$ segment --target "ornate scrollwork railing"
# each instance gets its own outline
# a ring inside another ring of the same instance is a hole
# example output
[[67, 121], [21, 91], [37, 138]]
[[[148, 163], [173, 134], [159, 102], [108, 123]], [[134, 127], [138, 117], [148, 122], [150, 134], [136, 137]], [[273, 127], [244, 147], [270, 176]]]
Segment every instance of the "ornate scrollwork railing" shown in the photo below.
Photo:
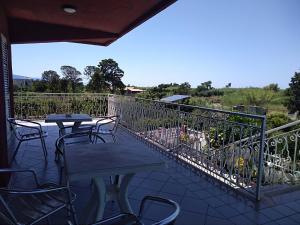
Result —
[[300, 125], [299, 127], [300, 121], [298, 121], [288, 124], [280, 128], [267, 133], [265, 148], [264, 159], [265, 165], [263, 181], [264, 185], [291, 184], [300, 184]]
[[237, 188], [241, 188], [251, 193], [255, 194], [258, 199], [260, 196], [260, 181], [262, 177], [262, 168], [264, 137], [265, 117], [263, 116], [238, 113], [192, 106], [175, 104], [123, 96], [110, 96], [108, 100], [108, 112], [111, 114], [118, 113], [121, 117], [122, 124], [139, 136], [157, 144], [161, 146], [171, 154], [193, 166], [206, 172], [212, 173], [225, 182], [229, 183]]
[[139, 136], [160, 146], [170, 154], [194, 167], [206, 172], [237, 188], [245, 190], [255, 195], [259, 200], [261, 187], [266, 187], [283, 184], [293, 184], [300, 183], [300, 121], [296, 122], [265, 132], [265, 116], [253, 115], [185, 105], [175, 104], [124, 96], [84, 93], [77, 94], [55, 93], [14, 93], [15, 117], [21, 118], [40, 119], [51, 113], [86, 113], [96, 117], [109, 114], [120, 114], [122, 124]]

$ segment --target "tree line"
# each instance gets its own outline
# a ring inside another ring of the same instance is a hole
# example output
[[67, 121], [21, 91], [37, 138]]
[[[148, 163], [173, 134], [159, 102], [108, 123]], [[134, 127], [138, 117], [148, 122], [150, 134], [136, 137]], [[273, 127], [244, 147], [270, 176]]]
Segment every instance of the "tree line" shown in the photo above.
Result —
[[[15, 91], [21, 88], [25, 91], [39, 92], [60, 93], [74, 93], [83, 92], [112, 93], [116, 93], [123, 94], [125, 86], [121, 79], [124, 75], [124, 71], [120, 69], [118, 63], [111, 59], [105, 59], [100, 61], [97, 66], [86, 66], [84, 70], [83, 74], [74, 67], [73, 66], [65, 65], [60, 67], [61, 76], [56, 71], [52, 70], [48, 70], [43, 72], [40, 80], [34, 80], [31, 86], [25, 84], [21, 87], [14, 86]], [[87, 78], [87, 83], [85, 86], [83, 82], [83, 77]]]
[[[212, 81], [207, 81], [202, 83], [195, 88], [191, 88], [191, 85], [187, 82], [179, 84], [175, 83], [164, 84], [160, 84], [154, 87], [147, 88], [145, 92], [138, 95], [141, 97], [151, 99], [160, 99], [164, 97], [177, 94], [184, 95], [189, 95], [193, 98], [187, 100], [183, 103], [187, 104], [198, 105], [203, 101], [199, 98], [196, 102], [197, 97], [208, 97], [223, 96], [224, 94], [237, 91], [241, 94], [245, 94], [246, 103], [247, 102], [251, 105], [264, 107], [272, 101], [278, 101], [278, 96], [285, 100], [281, 103], [287, 108], [290, 113], [294, 113], [300, 110], [300, 72], [295, 72], [294, 76], [291, 78], [291, 82], [289, 84], [289, 88], [282, 91], [276, 83], [272, 83], [262, 88], [249, 88], [243, 92], [241, 90], [243, 89], [237, 89], [231, 88], [231, 83], [226, 84], [224, 88], [216, 88], [212, 86]], [[241, 102], [237, 104], [244, 104], [244, 102]]]
[[[40, 80], [33, 81], [32, 85], [23, 85], [22, 90], [25, 91], [39, 92], [62, 93], [94, 92], [97, 93], [109, 93], [124, 94], [124, 90], [125, 86], [122, 80], [124, 72], [119, 66], [117, 62], [112, 59], [103, 59], [95, 66], [86, 66], [83, 72], [83, 74], [74, 67], [66, 65], [60, 67], [60, 76], [55, 70], [48, 70], [43, 72]], [[151, 99], [160, 99], [166, 96], [177, 94], [186, 95], [190, 95], [195, 98], [200, 97], [206, 97], [223, 96], [226, 91], [231, 91], [231, 83], [226, 84], [224, 88], [216, 88], [212, 86], [212, 81], [207, 81], [202, 83], [195, 88], [191, 88], [191, 86], [187, 81], [180, 84], [175, 83], [163, 84], [145, 89], [147, 90], [139, 95], [141, 97]], [[284, 93], [286, 99], [284, 103], [290, 113], [294, 113], [300, 110], [300, 72], [295, 72], [294, 76], [291, 79], [289, 86], [286, 90], [280, 90], [278, 84], [272, 83], [259, 90], [267, 91], [260, 93], [254, 89], [247, 93], [247, 98], [250, 104], [254, 105], [263, 106], [269, 102], [278, 92]], [[87, 78], [87, 84], [83, 84], [83, 77]], [[16, 86], [14, 88], [16, 92], [21, 88]]]

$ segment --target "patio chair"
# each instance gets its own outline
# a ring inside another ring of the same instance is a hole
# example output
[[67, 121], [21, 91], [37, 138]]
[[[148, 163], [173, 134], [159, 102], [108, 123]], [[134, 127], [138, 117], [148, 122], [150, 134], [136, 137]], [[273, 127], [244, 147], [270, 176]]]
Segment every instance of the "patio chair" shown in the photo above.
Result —
[[[112, 137], [114, 143], [116, 142], [116, 138], [115, 134], [116, 134], [120, 119], [119, 115], [114, 115], [112, 116], [103, 116], [98, 121], [97, 119], [96, 124], [89, 125], [91, 124], [84, 124], [79, 126], [79, 127], [75, 128], [72, 126], [68, 126], [61, 129], [72, 129], [71, 131], [72, 133], [89, 132], [93, 133], [98, 135], [94, 135], [94, 142], [97, 143], [98, 138], [103, 142], [105, 143], [104, 137], [103, 139], [102, 136], [109, 135]], [[61, 130], [60, 133], [61, 135]]]
[[74, 127], [74, 125], [67, 126], [63, 126], [65, 127], [59, 129], [59, 137], [60, 137], [67, 134], [76, 133], [90, 132], [91, 134], [93, 131], [93, 129], [95, 125], [91, 124], [92, 125], [88, 124], [83, 124], [85, 125], [81, 125], [78, 127]]
[[[138, 215], [137, 215], [130, 213], [122, 213], [117, 215], [94, 223], [89, 225], [130, 225], [134, 224], [137, 225], [143, 225], [142, 218], [143, 220], [143, 214], [145, 206], [145, 203], [151, 201], [153, 202], [171, 206], [173, 209], [172, 213], [166, 217], [165, 218], [153, 223], [152, 225], [171, 225], [175, 223], [178, 216], [180, 212], [180, 208], [179, 204], [172, 200], [167, 199], [155, 196], [145, 196], [142, 200], [139, 210]], [[73, 224], [69, 221], [68, 220], [69, 225]]]
[[[99, 136], [110, 135], [112, 138], [114, 143], [116, 142], [116, 138], [115, 133], [116, 135], [117, 129], [120, 121], [120, 117], [119, 115], [115, 115], [113, 116], [106, 116], [102, 117], [98, 120], [93, 128], [93, 132], [97, 134]], [[102, 138], [99, 138], [104, 142], [106, 141]], [[97, 138], [93, 141], [97, 142], [98, 138]]]
[[48, 136], [47, 132], [43, 131], [41, 126], [40, 123], [31, 121], [29, 120], [24, 120], [12, 118], [8, 118], [7, 120], [9, 123], [14, 135], [19, 142], [13, 154], [11, 161], [11, 163], [13, 162], [17, 154], [19, 149], [22, 142], [40, 139], [45, 159], [47, 162], [47, 151], [45, 142], [44, 138]]
[[61, 156], [63, 156], [65, 146], [75, 144], [93, 144], [95, 139], [98, 138], [102, 139], [98, 134], [94, 133], [92, 133], [88, 130], [85, 131], [66, 134], [58, 138], [55, 145], [56, 146], [55, 159], [57, 161], [59, 161]]
[[[55, 161], [60, 162], [61, 157], [65, 158], [64, 157], [64, 155], [65, 147], [69, 145], [80, 144], [93, 144], [94, 142], [93, 140], [97, 138], [103, 139], [94, 133], [90, 133], [89, 131], [86, 131], [84, 132], [70, 133], [60, 137], [56, 140], [55, 147], [56, 145], [55, 157]], [[63, 178], [64, 165], [65, 161], [62, 165], [61, 163], [60, 176], [60, 184], [62, 184]]]
[[34, 181], [34, 188], [17, 188], [5, 187], [0, 187], [0, 224], [19, 225], [23, 224], [32, 225], [47, 219], [49, 223], [49, 217], [55, 213], [63, 209], [67, 209], [66, 223], [68, 219], [67, 216], [71, 215], [74, 223], [77, 223], [74, 210], [73, 203], [76, 197], [75, 194], [71, 193], [68, 187], [59, 186], [51, 183], [39, 184], [36, 174], [33, 170], [9, 169], [0, 169], [0, 174], [8, 173], [13, 175], [17, 173], [31, 173]]

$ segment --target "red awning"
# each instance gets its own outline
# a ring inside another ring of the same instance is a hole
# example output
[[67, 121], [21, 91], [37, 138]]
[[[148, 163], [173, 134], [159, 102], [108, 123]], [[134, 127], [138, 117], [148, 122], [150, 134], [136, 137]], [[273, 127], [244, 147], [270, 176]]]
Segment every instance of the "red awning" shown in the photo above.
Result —
[[[1, 0], [8, 17], [9, 33], [11, 44], [22, 43], [62, 42], [60, 41], [74, 42], [107, 46], [125, 34], [167, 7], [177, 0], [71, 0], [67, 1], [63, 0]], [[70, 7], [77, 11], [72, 14], [66, 13], [63, 8]]]

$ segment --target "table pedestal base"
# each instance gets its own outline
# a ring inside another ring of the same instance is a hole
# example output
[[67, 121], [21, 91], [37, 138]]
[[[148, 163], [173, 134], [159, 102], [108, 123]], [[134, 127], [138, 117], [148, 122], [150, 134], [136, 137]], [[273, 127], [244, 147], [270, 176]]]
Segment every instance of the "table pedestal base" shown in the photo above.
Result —
[[133, 213], [133, 212], [128, 199], [128, 186], [130, 181], [134, 175], [133, 172], [132, 174], [128, 174], [120, 176], [113, 184], [106, 185], [102, 177], [94, 177], [92, 180], [92, 193], [90, 198], [83, 212], [84, 219], [83, 223], [91, 222], [95, 222], [103, 219], [103, 216], [106, 203], [107, 202], [114, 200], [118, 203], [121, 213]]

